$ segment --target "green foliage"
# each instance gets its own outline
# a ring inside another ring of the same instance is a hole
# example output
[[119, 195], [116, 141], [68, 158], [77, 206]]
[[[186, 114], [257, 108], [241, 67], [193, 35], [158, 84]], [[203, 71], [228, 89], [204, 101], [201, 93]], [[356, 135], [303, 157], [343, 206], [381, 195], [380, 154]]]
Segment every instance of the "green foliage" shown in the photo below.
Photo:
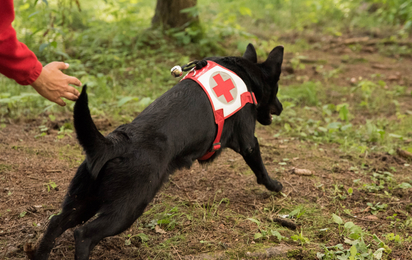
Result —
[[[246, 0], [234, 1], [225, 0], [221, 1], [217, 4], [209, 0], [199, 1], [200, 6], [217, 13], [217, 21], [237, 28], [241, 25], [249, 27], [248, 23], [262, 27], [266, 29], [269, 24], [279, 30], [289, 30], [302, 31], [309, 28], [320, 28], [325, 32], [337, 36], [341, 36], [344, 29], [349, 27], [350, 29], [363, 27], [370, 28], [379, 27], [379, 25], [390, 26], [395, 26], [400, 34], [410, 33], [411, 29], [412, 16], [411, 11], [412, 5], [410, 1], [398, 0], [390, 0], [386, 1], [378, 0], [373, 0], [363, 1], [357, 0], [349, 1], [339, 0], [335, 1], [325, 0], [320, 1], [306, 0], [296, 0], [278, 1], [264, 0], [255, 2]], [[200, 13], [201, 19], [208, 15]]]
[[371, 211], [372, 214], [375, 215], [380, 211], [386, 210], [385, 209], [389, 206], [386, 204], [380, 204], [380, 202], [376, 203], [377, 204], [369, 203], [368, 201], [367, 205], [370, 207]]
[[[379, 171], [379, 164], [371, 166], [370, 153], [395, 154], [397, 147], [412, 152], [412, 112], [405, 109], [404, 103], [411, 99], [410, 82], [384, 82], [384, 75], [359, 75], [354, 83], [335, 85], [335, 79], [345, 73], [351, 62], [365, 62], [365, 59], [353, 60], [348, 55], [345, 66], [320, 62], [309, 64], [301, 52], [319, 45], [299, 36], [301, 32], [319, 31], [336, 36], [362, 28], [369, 30], [378, 29], [396, 35], [388, 39], [395, 42], [410, 33], [409, 1], [358, 1], [304, 0], [220, 1], [198, 0], [198, 8], [183, 10], [199, 17], [202, 24], [190, 26], [181, 31], [171, 29], [165, 32], [149, 28], [156, 1], [129, 0], [81, 1], [81, 13], [76, 5], [71, 6], [68, 1], [30, 1], [16, 0], [16, 27], [19, 38], [31, 48], [44, 64], [59, 59], [71, 64], [66, 74], [76, 76], [89, 86], [89, 104], [93, 115], [105, 115], [126, 123], [155, 99], [179, 81], [169, 75], [172, 66], [208, 56], [241, 55], [249, 42], [255, 43], [260, 61], [276, 45], [285, 44], [285, 64], [295, 69], [295, 74], [281, 77], [279, 98], [285, 108], [282, 115], [273, 119], [273, 135], [281, 141], [294, 140], [310, 147], [314, 159], [331, 153], [344, 155], [334, 164], [356, 176], [356, 181], [343, 184], [334, 182], [327, 184], [316, 178], [317, 186], [333, 205], [333, 211], [349, 214], [356, 211], [346, 205], [361, 193], [371, 192], [369, 206], [371, 213], [383, 218], [398, 232], [374, 236], [352, 222], [346, 222], [335, 213], [332, 218], [310, 212], [311, 207], [315, 208], [320, 205], [301, 206], [302, 200], [296, 201], [285, 195], [271, 205], [265, 205], [264, 212], [252, 211], [245, 213], [231, 211], [228, 198], [216, 196], [208, 202], [183, 201], [179, 206], [175, 204], [183, 198], [162, 196], [161, 202], [152, 203], [129, 235], [125, 236], [125, 246], [133, 246], [137, 239], [148, 245], [156, 235], [155, 228], [173, 230], [174, 238], [184, 244], [183, 238], [191, 236], [187, 226], [197, 235], [198, 230], [210, 230], [210, 226], [222, 223], [235, 231], [241, 245], [245, 241], [262, 244], [291, 239], [304, 246], [310, 243], [329, 243], [318, 255], [318, 259], [383, 259], [392, 250], [411, 242], [405, 234], [412, 226], [410, 216], [391, 212], [387, 198], [398, 192], [408, 192], [412, 183], [404, 179], [400, 180], [392, 168]], [[44, 99], [28, 86], [19, 86], [10, 80], [0, 76], [0, 129], [5, 127], [9, 118], [48, 116], [47, 120], [54, 122], [60, 114], [72, 114], [73, 102], [62, 108]], [[267, 214], [282, 211], [287, 214], [310, 228], [296, 233], [270, 221]], [[285, 172], [295, 164], [294, 155], [287, 154], [276, 161], [271, 167]], [[226, 249], [222, 241], [199, 237], [198, 242], [209, 251]], [[376, 46], [384, 53], [410, 55], [408, 46], [381, 45]], [[59, 130], [57, 139], [72, 136], [73, 126], [64, 124]], [[44, 120], [34, 134], [39, 138], [51, 132]], [[158, 249], [171, 243], [163, 239], [153, 247], [153, 257], [162, 258]], [[334, 245], [326, 241], [319, 242], [317, 231], [338, 242]], [[299, 73], [314, 69], [313, 77], [300, 77]], [[254, 227], [251, 232], [244, 232], [242, 221]], [[331, 165], [319, 171], [330, 171], [331, 176], [337, 173]], [[50, 181], [44, 185], [49, 192], [56, 184]], [[298, 37], [284, 41], [291, 31]], [[348, 46], [356, 53], [359, 46]], [[376, 12], [369, 9], [376, 3]], [[355, 159], [346, 159], [346, 154]], [[9, 189], [8, 196], [14, 195]]]
[[[305, 140], [311, 140], [316, 143], [325, 142], [332, 142], [340, 144], [342, 149], [362, 154], [366, 152], [383, 151], [393, 154], [399, 146], [406, 150], [412, 149], [411, 145], [404, 145], [412, 125], [412, 120], [407, 111], [400, 107], [398, 100], [407, 95], [404, 87], [396, 86], [390, 88], [381, 80], [376, 81], [363, 80], [351, 89], [343, 89], [339, 87], [324, 86], [321, 82], [314, 83], [310, 81], [298, 85], [288, 86], [280, 89], [279, 98], [283, 105], [284, 109], [280, 117], [273, 117], [274, 126], [277, 130], [277, 136], [284, 135], [295, 137]], [[339, 103], [324, 94], [331, 90], [343, 92], [347, 95], [354, 96], [349, 100], [345, 98]], [[397, 121], [391, 121], [378, 115], [383, 113], [390, 113], [396, 115]], [[361, 118], [363, 122], [359, 122], [360, 115], [365, 115]]]
[[[198, 8], [189, 8], [182, 11], [191, 15], [200, 17], [201, 24], [193, 24], [182, 31], [170, 30], [164, 35], [161, 31], [148, 29], [154, 14], [155, 0], [149, 1], [134, 0], [130, 1], [98, 0], [97, 2], [89, 1], [15, 1], [16, 19], [14, 23], [18, 36], [39, 58], [45, 64], [55, 60], [68, 62], [71, 66], [67, 73], [79, 78], [90, 87], [90, 105], [94, 114], [110, 113], [116, 117], [133, 116], [144, 108], [157, 97], [177, 82], [170, 77], [169, 68], [176, 64], [185, 63], [194, 58], [232, 54], [234, 48], [236, 55], [242, 54], [248, 42], [257, 40], [256, 35], [247, 32], [256, 32], [251, 27], [266, 30], [266, 25], [273, 25], [280, 30], [302, 30], [309, 27], [322, 27], [326, 31], [338, 35], [342, 24], [357, 24], [362, 17], [372, 18], [367, 12], [362, 1], [299, 0], [277, 1], [264, 0], [255, 2], [247, 0], [214, 2], [209, 0], [198, 0]], [[28, 87], [19, 86], [7, 79], [0, 78], [0, 115], [9, 117], [34, 116], [46, 111], [71, 113], [73, 104], [62, 108], [42, 98]], [[388, 22], [397, 25], [401, 25], [404, 32], [410, 27], [410, 13], [411, 3], [398, 0], [384, 1], [367, 1], [367, 8], [374, 3], [378, 8], [373, 16], [381, 23]], [[301, 86], [282, 93], [287, 100], [310, 106], [316, 106], [324, 93], [319, 92], [320, 83], [306, 82]], [[362, 80], [353, 91], [362, 95], [363, 100], [360, 105], [374, 109], [388, 99], [375, 99], [373, 92], [378, 89], [373, 81]], [[257, 49], [259, 56], [264, 55], [280, 41], [275, 35], [266, 40], [260, 40], [261, 45]], [[350, 122], [353, 108], [343, 104], [336, 107], [340, 120]], [[301, 61], [303, 56], [296, 54], [291, 61], [293, 66], [298, 69], [305, 68]], [[326, 80], [341, 72], [341, 67], [330, 71], [322, 71]], [[298, 39], [294, 45], [303, 50], [311, 46], [303, 39]], [[351, 124], [340, 125], [330, 125], [332, 131], [350, 128]], [[330, 129], [320, 126], [319, 135], [323, 135]], [[295, 48], [290, 44], [289, 51]], [[185, 46], [184, 51], [180, 50], [181, 46]]]
[[412, 188], [412, 185], [408, 183], [404, 182], [398, 185], [398, 187], [402, 189], [407, 189]]
[[277, 231], [271, 230], [270, 233], [271, 235], [277, 238], [279, 242], [283, 240], [287, 239], [287, 238], [283, 236]]
[[309, 243], [310, 243], [309, 239], [303, 235], [303, 230], [301, 230], [301, 232], [295, 235], [291, 236], [291, 239], [294, 241], [298, 241], [302, 245]]
[[48, 219], [49, 220], [53, 217], [57, 215], [61, 214], [61, 209], [58, 213], [50, 215]]
[[168, 210], [167, 210], [156, 215], [155, 218], [150, 221], [146, 226], [152, 229], [155, 229], [156, 225], [165, 226], [167, 229], [172, 230], [176, 227], [177, 221], [177, 217], [181, 216], [182, 215], [179, 211], [178, 207], [173, 207], [172, 209]]
[[287, 238], [283, 236], [277, 231], [273, 230], [269, 230], [269, 231], [261, 227], [261, 222], [258, 220], [254, 218], [247, 218], [247, 220], [248, 220], [256, 224], [257, 224], [259, 230], [260, 231], [254, 234], [254, 240], [258, 240], [267, 239], [271, 236], [275, 237], [279, 242], [283, 240], [286, 240]]
[[369, 0], [374, 4], [378, 7], [378, 8], [375, 14], [378, 18], [379, 22], [383, 23], [387, 23], [395, 25], [403, 25], [403, 30], [410, 30], [412, 25], [412, 2], [408, 0], [384, 0], [386, 1], [378, 0]]
[[25, 217], [27, 213], [28, 212], [24, 211], [20, 213], [19, 216], [21, 218]]
[[150, 240], [150, 239], [147, 235], [143, 233], [138, 233], [140, 234], [133, 235], [133, 236], [130, 234], [129, 233], [126, 237], [128, 238], [125, 241], [125, 246], [130, 246], [132, 243], [132, 239], [135, 238], [141, 238], [139, 239], [143, 242], [146, 242]]
[[342, 225], [343, 224], [343, 220], [338, 216], [336, 214], [332, 214], [332, 217], [333, 221], [339, 225]]
[[390, 254], [392, 250], [382, 241], [374, 234], [373, 238], [376, 242], [378, 249], [374, 251], [372, 250], [371, 245], [364, 242], [364, 237], [368, 235], [360, 226], [356, 225], [352, 222], [348, 222], [344, 223], [342, 219], [338, 216], [332, 213], [332, 220], [339, 225], [339, 230], [343, 224], [344, 231], [342, 235], [345, 235], [344, 242], [351, 247], [346, 250], [343, 244], [338, 244], [334, 246], [328, 246], [330, 247], [323, 246], [323, 252], [318, 252], [317, 255], [318, 259], [327, 260], [337, 259], [342, 260], [365, 260], [382, 259], [383, 252]]
[[299, 219], [306, 211], [303, 206], [298, 206], [298, 207], [289, 213], [290, 218], [291, 217], [296, 217], [294, 218]]
[[68, 137], [72, 138], [71, 134], [73, 133], [72, 127], [69, 123], [69, 128], [66, 123], [65, 125], [61, 126], [58, 133], [57, 138], [57, 139], [61, 139], [65, 137], [66, 136], [70, 136]]
[[50, 180], [49, 181], [49, 182], [44, 184], [44, 186], [46, 186], [48, 192], [50, 192], [50, 190], [55, 189], [57, 186], [58, 185], [54, 182]]
[[[288, 88], [284, 88], [280, 90], [279, 95], [279, 99], [290, 102], [296, 104], [311, 106], [315, 106], [318, 105], [319, 97], [319, 89], [322, 83], [318, 82], [307, 81], [301, 85], [295, 86], [288, 86]], [[286, 106], [291, 106], [287, 102]]]
[[394, 233], [390, 233], [386, 235], [386, 240], [391, 241], [393, 241], [397, 243], [402, 243], [403, 239], [401, 238], [399, 234], [396, 235], [396, 237]]

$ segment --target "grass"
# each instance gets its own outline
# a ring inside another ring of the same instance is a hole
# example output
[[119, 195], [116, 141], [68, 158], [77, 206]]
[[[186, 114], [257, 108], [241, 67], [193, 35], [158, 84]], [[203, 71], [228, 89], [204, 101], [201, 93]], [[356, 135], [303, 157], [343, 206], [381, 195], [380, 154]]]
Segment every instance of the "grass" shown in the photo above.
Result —
[[[217, 240], [207, 241], [197, 236], [194, 250], [186, 252], [195, 254], [199, 251], [215, 252], [224, 251], [227, 257], [245, 257], [249, 250], [258, 251], [259, 246], [263, 248], [275, 245], [279, 242], [298, 245], [304, 251], [303, 255], [308, 259], [316, 254], [324, 259], [334, 259], [338, 256], [347, 255], [347, 256], [365, 254], [369, 256], [363, 259], [371, 259], [372, 255], [387, 254], [394, 248], [408, 245], [411, 241], [400, 235], [395, 243], [394, 233], [382, 234], [378, 236], [370, 232], [364, 227], [355, 224], [351, 221], [344, 222], [338, 215], [351, 216], [351, 210], [342, 205], [351, 195], [337, 185], [335, 189], [324, 191], [335, 209], [334, 213], [324, 214], [325, 210], [322, 204], [306, 201], [303, 205], [301, 199], [295, 200], [288, 197], [282, 199], [275, 195], [271, 196], [266, 204], [259, 206], [260, 210], [247, 212], [239, 214], [227, 207], [229, 202], [226, 198], [224, 206], [217, 200], [201, 205], [191, 203], [180, 198], [162, 197], [162, 203], [154, 205], [141, 219], [136, 232], [150, 233], [156, 223], [163, 229], [171, 232], [173, 236], [165, 241], [176, 241], [175, 247], [193, 240], [193, 233], [200, 234], [209, 229], [216, 229], [216, 222], [232, 228], [228, 232], [231, 238], [223, 237]], [[276, 213], [280, 215], [288, 215], [294, 218], [301, 228], [295, 232], [287, 229], [269, 220], [268, 216]], [[173, 252], [173, 247], [162, 244], [147, 248], [149, 254], [165, 256]], [[339, 237], [345, 238], [345, 244], [338, 244], [334, 246], [322, 247], [322, 243]], [[372, 214], [387, 214], [387, 206]], [[292, 258], [292, 254], [302, 255], [302, 251], [290, 252]], [[408, 221], [399, 225], [411, 225], [410, 217]], [[371, 203], [373, 209], [380, 203]], [[353, 253], [353, 248], [357, 248], [357, 253]], [[230, 240], [230, 246], [224, 245]], [[181, 204], [176, 206], [176, 202]], [[351, 247], [347, 247], [348, 242]]]
[[[241, 55], [247, 43], [255, 42], [259, 58], [263, 60], [274, 46], [282, 43], [286, 48], [285, 65], [292, 66], [296, 73], [283, 76], [280, 83], [279, 97], [284, 107], [283, 115], [274, 118], [271, 128], [258, 126], [258, 136], [266, 165], [271, 175], [279, 176], [285, 187], [284, 193], [271, 193], [254, 184], [254, 175], [241, 159], [229, 153], [209, 175], [199, 167], [173, 176], [136, 224], [119, 236], [130, 257], [150, 259], [178, 259], [180, 254], [221, 253], [228, 259], [248, 258], [248, 252], [264, 251], [268, 247], [286, 244], [292, 247], [287, 254], [286, 259], [407, 259], [410, 255], [412, 225], [410, 195], [412, 181], [410, 175], [412, 161], [395, 156], [397, 148], [412, 152], [412, 95], [411, 82], [407, 80], [390, 81], [385, 74], [401, 70], [405, 79], [408, 73], [400, 69], [411, 65], [405, 57], [411, 54], [407, 46], [378, 44], [375, 55], [381, 63], [396, 63], [388, 57], [400, 58], [401, 67], [380, 74], [362, 70], [372, 57], [364, 57], [361, 44], [350, 45], [351, 54], [339, 55], [307, 63], [307, 56], [321, 49], [323, 42], [310, 39], [306, 34], [336, 37], [361, 31], [379, 34], [377, 27], [390, 28], [394, 33], [383, 38], [401, 42], [408, 38], [410, 17], [396, 10], [408, 10], [409, 5], [387, 11], [399, 18], [383, 21], [385, 5], [393, 8], [397, 1], [378, 2], [379, 11], [370, 15], [366, 12], [354, 13], [349, 10], [359, 10], [359, 2], [327, 1], [221, 1], [213, 3], [199, 0], [200, 17], [208, 37], [201, 42], [192, 41], [199, 32], [188, 30], [182, 33], [147, 30], [154, 10], [154, 1], [108, 1], [97, 8], [91, 1], [82, 1], [82, 13], [76, 11], [76, 7], [60, 6], [53, 1], [47, 6], [42, 2], [35, 7], [23, 1], [16, 1], [17, 19], [15, 23], [19, 35], [43, 62], [63, 60], [72, 66], [66, 72], [88, 83], [91, 111], [94, 116], [110, 118], [116, 125], [129, 122], [150, 103], [177, 82], [168, 71], [173, 66], [206, 56], [219, 55]], [[8, 79], [0, 76], [0, 131], [14, 121], [36, 118], [38, 123], [27, 135], [38, 143], [51, 141], [60, 148], [46, 151], [23, 144], [14, 147], [28, 156], [55, 157], [75, 168], [82, 158], [80, 146], [72, 145], [73, 128], [70, 122], [62, 123], [58, 119], [72, 117], [73, 102], [62, 108], [41, 98], [29, 86], [20, 86]], [[296, 231], [288, 229], [271, 220], [279, 214], [299, 225]], [[297, 176], [290, 173], [291, 167], [305, 167], [316, 172], [311, 176]], [[3, 210], [0, 216], [15, 219], [25, 209]], [[0, 164], [1, 181], [6, 183], [6, 174], [14, 169], [7, 164]], [[52, 28], [49, 18], [41, 18], [54, 9], [56, 25]], [[58, 124], [56, 138], [48, 139], [52, 124]], [[46, 180], [43, 189], [52, 191], [52, 181]], [[186, 179], [196, 179], [197, 183], [185, 183]], [[184, 176], [183, 184], [177, 181], [180, 174]], [[13, 198], [14, 191], [9, 191], [8, 198]], [[65, 17], [61, 8], [68, 8]], [[34, 217], [27, 213], [24, 218]], [[1, 149], [10, 149], [6, 144]], [[361, 75], [353, 76], [354, 71]]]
[[[409, 99], [412, 95], [406, 91], [407, 87], [396, 85], [390, 87], [382, 80], [362, 80], [353, 87], [342, 87], [336, 86], [332, 88], [328, 85], [323, 85], [321, 81], [315, 82], [309, 81], [299, 85], [293, 85], [285, 87], [280, 90], [280, 99], [283, 103], [285, 109], [281, 116], [275, 118], [277, 135], [298, 137], [304, 140], [308, 139], [317, 142], [332, 142], [339, 143], [341, 148], [347, 151], [357, 148], [364, 152], [370, 149], [377, 151], [385, 151], [393, 154], [397, 146], [410, 151], [412, 147], [409, 141], [412, 135], [411, 130], [412, 123], [410, 115], [411, 111], [400, 103], [398, 99]], [[331, 91], [336, 91], [338, 96], [332, 98], [326, 94]], [[282, 131], [278, 131], [279, 126], [283, 127]]]
[[[33, 50], [44, 64], [55, 60], [63, 60], [71, 64], [68, 74], [78, 77], [83, 82], [88, 84], [92, 92], [91, 105], [98, 114], [106, 113], [116, 117], [124, 115], [131, 116], [126, 111], [140, 111], [177, 81], [169, 76], [169, 69], [176, 64], [183, 64], [193, 59], [217, 55], [241, 55], [249, 42], [257, 43], [259, 57], [263, 57], [277, 44], [287, 44], [287, 51], [295, 53], [313, 48], [304, 38], [297, 39], [292, 43], [280, 38], [288, 30], [301, 31], [309, 27], [315, 30], [322, 28], [327, 31], [332, 29], [341, 30], [342, 20], [355, 21], [367, 21], [375, 17], [375, 21], [368, 23], [368, 29], [385, 25], [383, 20], [365, 13], [350, 13], [361, 3], [340, 1], [324, 1], [318, 2], [298, 0], [284, 2], [263, 0], [256, 3], [244, 0], [235, 2], [229, 1], [212, 2], [207, 0], [199, 1], [199, 15], [208, 37], [196, 42], [191, 42], [200, 32], [188, 30], [182, 34], [170, 30], [166, 36], [159, 31], [148, 30], [156, 1], [109, 1], [101, 2], [97, 9], [94, 3], [85, 0], [81, 4], [81, 13], [77, 6], [49, 0], [48, 6], [43, 2], [36, 5], [22, 1], [16, 1], [16, 20], [14, 25], [20, 38]], [[13, 81], [0, 77], [0, 115], [14, 118], [22, 115], [26, 117], [35, 116], [45, 111], [55, 113], [66, 113], [72, 111], [72, 102], [67, 108], [61, 108], [41, 98], [29, 87], [18, 86]], [[408, 24], [408, 17], [400, 11], [398, 19], [392, 19], [395, 25], [402, 23]], [[406, 54], [407, 48], [394, 44], [392, 53]], [[397, 1], [385, 3], [393, 7]], [[403, 10], [408, 10], [409, 5], [402, 5]], [[407, 32], [405, 25], [400, 31]], [[126, 98], [135, 102], [124, 102]], [[274, 30], [280, 33], [266, 33]], [[380, 25], [375, 25], [377, 19]], [[387, 14], [381, 12], [382, 17]]]

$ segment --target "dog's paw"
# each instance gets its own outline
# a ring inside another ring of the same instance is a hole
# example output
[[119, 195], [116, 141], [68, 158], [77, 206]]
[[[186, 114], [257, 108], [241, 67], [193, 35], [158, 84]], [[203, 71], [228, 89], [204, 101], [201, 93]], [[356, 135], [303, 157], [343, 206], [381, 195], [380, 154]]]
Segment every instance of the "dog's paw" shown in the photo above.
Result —
[[266, 183], [264, 183], [265, 186], [268, 190], [276, 192], [280, 192], [283, 188], [283, 186], [279, 181], [271, 179], [268, 179], [270, 180]]

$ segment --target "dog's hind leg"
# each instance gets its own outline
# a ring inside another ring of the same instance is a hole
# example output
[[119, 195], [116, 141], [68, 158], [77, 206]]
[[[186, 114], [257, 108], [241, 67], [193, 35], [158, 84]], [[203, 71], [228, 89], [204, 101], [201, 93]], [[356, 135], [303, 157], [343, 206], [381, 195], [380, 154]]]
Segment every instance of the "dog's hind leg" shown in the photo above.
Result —
[[136, 209], [134, 204], [132, 211], [129, 205], [120, 206], [120, 205], [113, 206], [113, 209], [109, 212], [103, 213], [96, 219], [76, 229], [74, 233], [76, 243], [75, 254], [75, 260], [87, 260], [92, 249], [104, 238], [109, 236], [113, 236], [122, 232], [129, 228], [138, 217], [142, 215], [147, 205], [146, 203], [141, 203]]
[[44, 234], [39, 244], [37, 245], [33, 260], [43, 260], [48, 259], [50, 252], [55, 244], [55, 239], [68, 229], [88, 220], [95, 215], [100, 206], [97, 200], [98, 198], [90, 196], [94, 191], [89, 188], [92, 182], [92, 180], [86, 169], [86, 165], [82, 163], [71, 183], [67, 194], [62, 205], [62, 213], [52, 217]]
[[256, 175], [258, 184], [263, 184], [268, 190], [277, 192], [281, 191], [283, 187], [281, 183], [278, 181], [270, 178], [264, 165], [262, 160], [258, 141], [256, 137], [254, 137], [253, 145], [242, 150], [241, 149], [241, 153], [244, 159], [248, 165]]
[[50, 221], [46, 231], [36, 249], [36, 251], [33, 259], [38, 260], [43, 260], [48, 259], [50, 252], [55, 244], [55, 239], [68, 229], [74, 227], [79, 224], [86, 221], [95, 215], [98, 209], [95, 203], [85, 203], [84, 201], [74, 200], [71, 198], [66, 198], [62, 212], [58, 215], [52, 217]]

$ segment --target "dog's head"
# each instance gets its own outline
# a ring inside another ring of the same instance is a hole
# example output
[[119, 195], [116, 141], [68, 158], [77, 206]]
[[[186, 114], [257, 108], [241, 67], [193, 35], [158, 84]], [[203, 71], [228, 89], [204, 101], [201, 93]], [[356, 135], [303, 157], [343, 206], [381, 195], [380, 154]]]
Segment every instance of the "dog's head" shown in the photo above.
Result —
[[284, 50], [283, 46], [278, 46], [273, 49], [270, 53], [266, 61], [261, 63], [257, 63], [257, 55], [254, 46], [251, 44], [249, 44], [243, 56], [245, 59], [257, 65], [262, 73], [262, 79], [258, 80], [261, 90], [261, 97], [257, 109], [258, 113], [257, 118], [258, 122], [264, 125], [270, 125], [272, 121], [272, 115], [280, 115], [283, 109], [282, 105], [277, 97], [278, 89], [278, 83], [281, 72], [281, 67], [283, 60], [283, 54]]

